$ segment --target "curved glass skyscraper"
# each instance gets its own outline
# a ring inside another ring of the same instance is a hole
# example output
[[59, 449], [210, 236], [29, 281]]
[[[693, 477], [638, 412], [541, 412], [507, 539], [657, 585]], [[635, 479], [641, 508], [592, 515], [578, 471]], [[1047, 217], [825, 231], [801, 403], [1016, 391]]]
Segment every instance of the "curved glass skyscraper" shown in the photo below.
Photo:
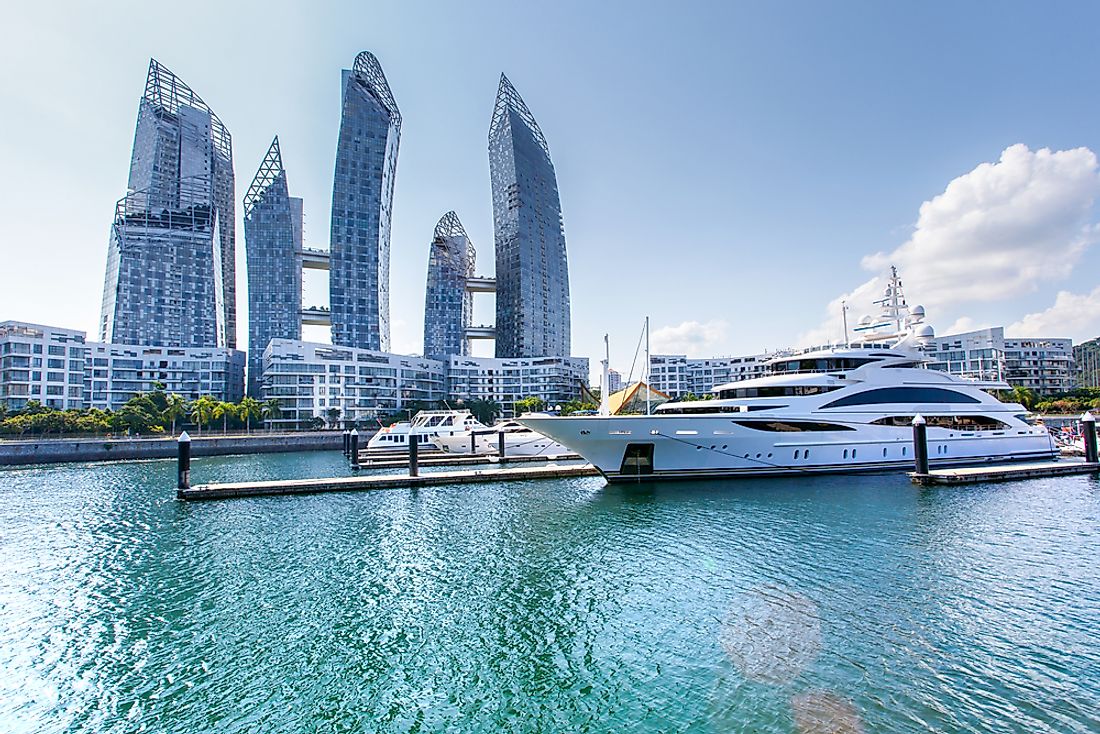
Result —
[[496, 357], [568, 356], [570, 352], [570, 301], [567, 257], [560, 202], [555, 172], [546, 140], [532, 114], [509, 80], [502, 73], [489, 132], [489, 152], [494, 218], [497, 290], [496, 297]]
[[436, 225], [429, 255], [424, 320], [424, 357], [445, 361], [450, 355], [469, 356], [469, 344], [465, 329], [471, 325], [473, 308], [472, 294], [466, 290], [466, 280], [474, 275], [476, 251], [455, 212], [451, 211], [442, 217]]
[[370, 52], [362, 52], [356, 58], [352, 70], [343, 70], [342, 111], [333, 188], [330, 249], [330, 301], [333, 344], [378, 350], [389, 348], [389, 258], [391, 214], [394, 182], [400, 137], [401, 116], [380, 64]]
[[234, 181], [231, 138], [228, 130], [197, 94], [155, 59], [151, 59], [144, 94], [140, 102], [126, 197], [119, 201], [111, 231], [101, 319], [101, 338], [107, 342], [187, 347], [236, 346]]
[[299, 201], [289, 197], [286, 173], [282, 163], [278, 137], [275, 137], [244, 198], [244, 230], [248, 272], [249, 318], [248, 393], [257, 398], [260, 394], [263, 351], [273, 338], [301, 340], [302, 268], [300, 257], [302, 247], [301, 208]]

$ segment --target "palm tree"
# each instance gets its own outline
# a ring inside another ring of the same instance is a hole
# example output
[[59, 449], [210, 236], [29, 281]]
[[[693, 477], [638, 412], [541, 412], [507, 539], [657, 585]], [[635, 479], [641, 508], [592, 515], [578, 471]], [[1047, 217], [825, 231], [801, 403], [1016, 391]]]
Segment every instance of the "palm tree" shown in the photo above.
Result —
[[1034, 409], [1039, 398], [1034, 391], [1028, 388], [1021, 386], [1014, 386], [1010, 394], [1010, 398], [1024, 407], [1029, 410]]
[[213, 418], [216, 419], [220, 417], [223, 419], [223, 435], [227, 433], [227, 425], [228, 417], [235, 415], [236, 411], [236, 405], [229, 402], [217, 401], [213, 409]]
[[187, 405], [185, 399], [181, 396], [175, 393], [170, 393], [165, 399], [166, 406], [162, 413], [163, 417], [171, 421], [171, 434], [175, 436], [175, 428], [177, 419], [187, 413]]
[[280, 402], [277, 398], [270, 398], [262, 404], [262, 417], [266, 420], [275, 420], [281, 417], [282, 414]]
[[192, 402], [191, 407], [191, 416], [198, 426], [200, 435], [201, 435], [203, 423], [208, 424], [214, 418], [214, 410], [218, 403], [210, 395], [205, 395]]
[[260, 402], [253, 398], [247, 396], [242, 398], [237, 407], [237, 414], [239, 418], [243, 418], [246, 423], [246, 432], [250, 432], [250, 422], [253, 418], [258, 419], [262, 417], [263, 407]]

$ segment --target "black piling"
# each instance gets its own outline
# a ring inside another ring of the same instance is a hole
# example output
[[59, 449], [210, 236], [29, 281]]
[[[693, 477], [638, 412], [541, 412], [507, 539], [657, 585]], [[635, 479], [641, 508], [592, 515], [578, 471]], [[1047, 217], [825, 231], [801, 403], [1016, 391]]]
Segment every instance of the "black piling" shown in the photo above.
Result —
[[359, 462], [359, 435], [357, 429], [353, 429], [350, 434], [350, 448], [351, 468], [356, 471], [360, 469]]
[[505, 435], [503, 431], [499, 431], [498, 434], [498, 452], [501, 459], [505, 458]]
[[1082, 418], [1082, 429], [1085, 451], [1085, 458], [1086, 462], [1096, 463], [1098, 460], [1098, 445], [1095, 419], [1090, 412], [1086, 412]]
[[409, 438], [409, 476], [414, 477], [418, 476], [418, 451], [419, 435], [410, 433]]
[[181, 490], [190, 488], [191, 439], [188, 433], [184, 430], [181, 434], [178, 440], [178, 481], [177, 488]]
[[476, 435], [471, 429], [470, 440], [470, 455], [476, 455]]
[[919, 474], [929, 474], [929, 463], [927, 441], [927, 427], [925, 419], [918, 413], [912, 421], [914, 451], [915, 471]]
[[350, 432], [346, 428], [342, 434], [343, 454], [347, 457], [349, 456], [350, 448]]

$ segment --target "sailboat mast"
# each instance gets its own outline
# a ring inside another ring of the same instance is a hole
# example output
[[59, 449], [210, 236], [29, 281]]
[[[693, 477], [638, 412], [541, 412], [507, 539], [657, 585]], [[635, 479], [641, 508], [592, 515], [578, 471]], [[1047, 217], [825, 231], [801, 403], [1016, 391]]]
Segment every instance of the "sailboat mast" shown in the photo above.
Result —
[[651, 377], [650, 372], [651, 368], [650, 345], [650, 319], [648, 315], [645, 320], [645, 331], [646, 335], [645, 352], [645, 373], [646, 377], [645, 381], [646, 397], [646, 415], [650, 415], [651, 409], [650, 402], [650, 383]]

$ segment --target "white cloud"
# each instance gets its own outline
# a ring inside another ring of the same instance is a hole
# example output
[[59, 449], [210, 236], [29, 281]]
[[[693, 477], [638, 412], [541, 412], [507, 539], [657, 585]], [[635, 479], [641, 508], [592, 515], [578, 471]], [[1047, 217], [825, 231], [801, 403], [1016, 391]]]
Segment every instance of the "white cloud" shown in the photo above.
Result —
[[968, 316], [961, 316], [954, 323], [937, 331], [943, 335], [956, 334], [988, 328], [991, 324], [976, 321], [972, 318]]
[[800, 344], [822, 343], [841, 334], [840, 299], [849, 300], [849, 322], [875, 310], [871, 301], [882, 293], [890, 266], [897, 266], [910, 303], [926, 306], [930, 323], [941, 325], [956, 320], [948, 330], [937, 326], [937, 333], [946, 334], [973, 322], [962, 313], [967, 304], [1007, 301], [1069, 276], [1089, 246], [1097, 241], [1100, 230], [1092, 221], [1093, 202], [1100, 193], [1100, 167], [1093, 152], [1085, 148], [1054, 152], [1046, 148], [1034, 151], [1019, 143], [1005, 149], [996, 163], [984, 163], [951, 181], [942, 193], [921, 205], [912, 237], [892, 251], [870, 254], [861, 259], [863, 268], [877, 273], [875, 278], [829, 304], [824, 324], [800, 336]]
[[1043, 311], [1025, 315], [1022, 319], [1005, 327], [1006, 336], [1018, 338], [1041, 336], [1056, 338], [1061, 337], [1070, 337], [1076, 342], [1088, 340], [1100, 334], [1100, 285], [1087, 294], [1075, 294], [1063, 290], [1058, 293], [1053, 305]]
[[723, 320], [713, 320], [703, 323], [696, 321], [686, 321], [674, 326], [664, 326], [652, 332], [650, 340], [650, 351], [655, 354], [685, 354], [691, 357], [699, 357], [712, 356], [718, 353], [726, 338], [728, 331], [728, 323]]

